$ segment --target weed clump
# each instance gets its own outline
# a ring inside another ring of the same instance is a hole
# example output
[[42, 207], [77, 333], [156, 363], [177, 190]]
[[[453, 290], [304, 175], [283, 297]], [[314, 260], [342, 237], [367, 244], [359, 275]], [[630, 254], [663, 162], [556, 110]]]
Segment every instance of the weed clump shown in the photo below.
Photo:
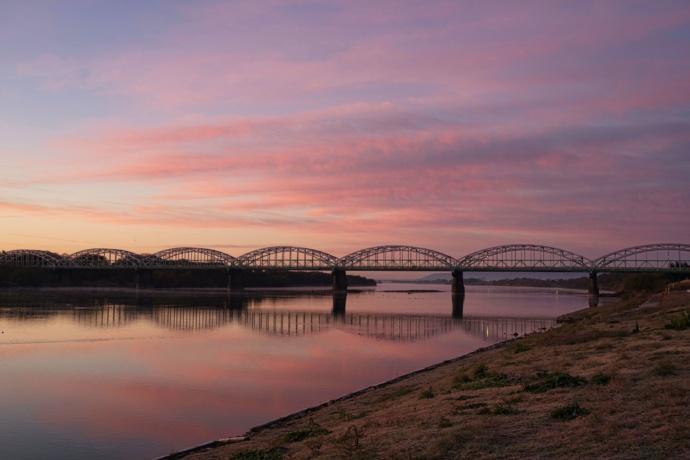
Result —
[[484, 364], [480, 364], [474, 369], [473, 374], [474, 378], [470, 378], [466, 374], [462, 374], [454, 378], [453, 387], [454, 389], [463, 390], [474, 390], [486, 388], [495, 388], [507, 386], [512, 384], [511, 379], [507, 374], [489, 372], [488, 367]]
[[474, 368], [473, 374], [475, 379], [480, 379], [486, 377], [488, 374], [488, 366], [485, 365], [487, 364], [482, 363], [478, 365]]
[[362, 411], [358, 413], [351, 413], [344, 411], [340, 410], [338, 414], [339, 419], [345, 421], [350, 421], [358, 419], [365, 417], [365, 416], [369, 414], [365, 411]]
[[441, 417], [439, 420], [438, 425], [439, 428], [447, 428], [452, 426], [452, 423], [449, 419], [445, 417]]
[[606, 374], [600, 373], [594, 375], [591, 379], [591, 383], [596, 385], [605, 386], [609, 384], [612, 378], [611, 376]]
[[323, 435], [331, 433], [328, 429], [324, 428], [318, 424], [311, 418], [310, 419], [306, 429], [292, 431], [285, 434], [284, 437], [284, 441], [290, 443], [299, 442], [305, 439]]
[[425, 390], [422, 394], [419, 399], [431, 399], [435, 397], [435, 395], [430, 387], [429, 389]]
[[578, 402], [574, 402], [565, 406], [555, 409], [550, 413], [551, 417], [558, 420], [562, 420], [566, 421], [573, 420], [576, 418], [590, 414], [589, 410], [585, 408], [580, 406]]
[[677, 371], [677, 367], [669, 361], [662, 361], [657, 364], [654, 370], [655, 374], [661, 377], [671, 376], [672, 375], [676, 375]]
[[378, 398], [375, 402], [380, 403], [396, 399], [407, 395], [415, 391], [420, 387], [413, 385], [408, 385], [406, 386], [402, 386], [396, 389], [389, 393], [385, 394]]
[[690, 311], [686, 310], [687, 311], [681, 311], [679, 316], [674, 317], [668, 322], [664, 326], [665, 329], [680, 330], [685, 330], [690, 328]]
[[568, 373], [558, 372], [549, 373], [547, 372], [539, 372], [537, 376], [538, 381], [534, 383], [525, 385], [524, 390], [531, 393], [543, 393], [550, 390], [558, 388], [567, 387], [571, 388], [585, 385], [588, 381], [582, 377], [576, 376], [574, 377]]
[[519, 411], [513, 404], [507, 403], [498, 403], [493, 408], [486, 406], [481, 408], [478, 412], [478, 414], [483, 415], [514, 415], [519, 413]]
[[256, 450], [241, 452], [235, 454], [230, 457], [230, 460], [282, 460], [287, 449], [279, 447], [275, 447], [268, 450]]
[[526, 345], [522, 342], [518, 342], [514, 348], [514, 354], [518, 354], [530, 350], [528, 349], [532, 348]]

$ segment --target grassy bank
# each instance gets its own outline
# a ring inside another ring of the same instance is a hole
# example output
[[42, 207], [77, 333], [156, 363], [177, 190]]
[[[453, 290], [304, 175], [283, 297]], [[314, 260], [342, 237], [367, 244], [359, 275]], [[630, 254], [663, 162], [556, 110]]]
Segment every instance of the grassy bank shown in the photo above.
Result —
[[579, 311], [569, 316], [563, 327], [516, 340], [426, 370], [251, 431], [242, 442], [220, 444], [169, 458], [202, 459], [300, 459], [305, 458], [366, 459], [527, 458], [690, 458], [690, 317], [690, 294], [676, 293], [661, 298], [629, 300], [623, 303]]

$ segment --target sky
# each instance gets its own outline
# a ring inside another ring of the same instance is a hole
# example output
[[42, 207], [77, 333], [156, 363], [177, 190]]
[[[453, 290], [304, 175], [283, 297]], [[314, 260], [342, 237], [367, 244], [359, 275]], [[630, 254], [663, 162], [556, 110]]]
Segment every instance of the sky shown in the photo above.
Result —
[[690, 1], [432, 1], [260, 1], [0, 0], [0, 249], [42, 249], [66, 254], [89, 248], [118, 248], [144, 254], [181, 246], [212, 248], [236, 256], [264, 246], [291, 245], [318, 249], [339, 257], [366, 247], [395, 244], [425, 247], [457, 257], [495, 245], [525, 243], [553, 246], [594, 258], [618, 249], [647, 243], [690, 243]]

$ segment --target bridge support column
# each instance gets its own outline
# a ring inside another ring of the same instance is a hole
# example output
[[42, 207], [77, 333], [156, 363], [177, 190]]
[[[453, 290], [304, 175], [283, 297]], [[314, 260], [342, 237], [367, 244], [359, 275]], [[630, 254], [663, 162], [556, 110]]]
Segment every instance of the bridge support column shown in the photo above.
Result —
[[346, 306], [347, 294], [343, 292], [334, 292], [333, 297], [333, 304], [332, 313], [334, 318], [344, 318], [346, 311]]
[[464, 302], [465, 298], [464, 294], [455, 294], [455, 292], [452, 296], [452, 318], [455, 320], [461, 320], [463, 317]]
[[138, 269], [136, 272], [136, 289], [154, 289], [153, 275], [153, 271], [149, 269]]
[[234, 269], [228, 271], [228, 292], [239, 292], [244, 291], [244, 271], [240, 269]]
[[55, 282], [64, 287], [69, 287], [73, 286], [73, 279], [71, 275], [71, 271], [67, 269], [61, 268], [57, 268], [59, 269], [55, 269]]
[[240, 295], [240, 296], [229, 294], [226, 304], [226, 308], [233, 310], [244, 310], [244, 305], [245, 297]]
[[463, 295], [464, 297], [465, 291], [463, 275], [463, 272], [459, 270], [452, 270], [452, 291], [454, 295]]
[[590, 307], [596, 307], [599, 302], [599, 293], [600, 295], [598, 284], [597, 273], [593, 271], [589, 274], [590, 279], [590, 283], [588, 293], [588, 302]]
[[345, 270], [336, 269], [332, 271], [333, 277], [333, 292], [347, 292], [347, 281], [346, 274]]

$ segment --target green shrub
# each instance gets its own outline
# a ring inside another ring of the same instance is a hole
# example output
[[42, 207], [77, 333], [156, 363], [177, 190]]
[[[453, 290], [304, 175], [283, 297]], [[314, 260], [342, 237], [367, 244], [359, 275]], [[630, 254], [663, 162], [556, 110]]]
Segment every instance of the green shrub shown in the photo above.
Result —
[[452, 426], [452, 422], [447, 418], [445, 417], [441, 417], [439, 420], [438, 427], [441, 428], [445, 428], [450, 427]]
[[603, 373], [599, 373], [594, 375], [591, 379], [591, 383], [596, 385], [605, 386], [609, 384], [612, 378], [610, 375], [602, 374]]
[[338, 415], [339, 419], [343, 420], [344, 421], [350, 421], [358, 419], [365, 417], [365, 416], [369, 414], [365, 411], [362, 411], [356, 414], [355, 413], [351, 413], [344, 411], [341, 410]]
[[587, 383], [586, 379], [578, 376], [573, 377], [573, 376], [567, 373], [557, 372], [550, 373], [539, 373], [537, 376], [538, 381], [524, 386], [524, 390], [531, 393], [542, 393], [554, 389], [564, 387], [576, 387], [584, 385]]
[[662, 361], [657, 364], [654, 370], [657, 375], [663, 377], [674, 375], [677, 373], [677, 368], [674, 364], [669, 361]]
[[476, 390], [486, 388], [495, 388], [507, 386], [512, 384], [511, 378], [506, 374], [497, 374], [485, 372], [483, 373], [481, 378], [463, 383], [458, 383], [454, 385], [454, 389], [465, 390]]
[[420, 387], [413, 385], [405, 385], [407, 386], [402, 386], [395, 389], [391, 392], [383, 395], [378, 398], [375, 402], [380, 403], [388, 401], [402, 397], [407, 395], [415, 391]]
[[431, 399], [435, 397], [435, 395], [432, 390], [431, 387], [423, 392], [419, 399]]
[[298, 430], [289, 432], [284, 435], [284, 441], [290, 443], [299, 442], [305, 439], [322, 435], [331, 433], [330, 431], [322, 427], [318, 424], [311, 418], [310, 419], [306, 429]]
[[514, 349], [514, 353], [516, 354], [524, 352], [530, 350], [528, 349], [532, 348], [526, 345], [522, 342], [519, 342], [515, 345]]
[[282, 460], [284, 454], [288, 450], [284, 448], [277, 447], [267, 450], [256, 450], [248, 451], [237, 453], [231, 456], [229, 460]]
[[551, 413], [551, 417], [560, 420], [572, 420], [576, 418], [590, 414], [589, 410], [580, 406], [579, 403], [575, 402], [568, 405], [555, 409]]
[[513, 404], [507, 403], [498, 403], [493, 408], [486, 406], [482, 407], [478, 412], [478, 414], [483, 415], [514, 415], [520, 413], [517, 409]]
[[681, 311], [679, 316], [671, 318], [671, 320], [664, 325], [665, 329], [681, 330], [685, 330], [690, 328], [690, 312], [686, 310], [687, 311]]
[[493, 410], [493, 415], [514, 415], [520, 413], [514, 405], [507, 403], [500, 403], [495, 406]]
[[475, 379], [480, 379], [486, 377], [486, 376], [488, 372], [488, 366], [485, 365], [487, 364], [481, 363], [475, 367], [474, 372], [473, 370], [473, 375]]
[[454, 387], [456, 387], [469, 382], [471, 381], [471, 378], [464, 373], [454, 377], [453, 384]]

